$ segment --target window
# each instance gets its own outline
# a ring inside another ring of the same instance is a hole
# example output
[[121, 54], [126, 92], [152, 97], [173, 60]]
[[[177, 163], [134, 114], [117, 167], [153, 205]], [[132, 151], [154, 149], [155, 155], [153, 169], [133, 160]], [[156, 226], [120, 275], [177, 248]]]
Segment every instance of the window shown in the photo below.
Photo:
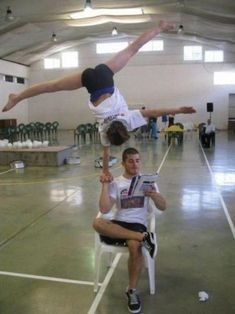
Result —
[[128, 42], [111, 42], [107, 43], [100, 43], [96, 44], [96, 52], [97, 54], [108, 53], [115, 53], [120, 51], [128, 46]]
[[222, 62], [224, 61], [224, 57], [223, 52], [222, 50], [208, 50], [204, 52], [206, 53], [205, 54], [204, 61], [207, 62]]
[[13, 76], [11, 75], [5, 75], [5, 78], [4, 78], [6, 82], [13, 82], [14, 80]]
[[184, 60], [187, 61], [195, 61], [202, 60], [202, 47], [200, 46], [184, 46]]
[[70, 52], [66, 52], [62, 53], [61, 58], [62, 62], [62, 66], [63, 68], [78, 67], [78, 52], [76, 51], [68, 51]]
[[235, 85], [235, 72], [214, 72], [214, 85]]
[[25, 79], [21, 77], [16, 77], [16, 82], [19, 84], [24, 84], [25, 83]]
[[139, 51], [162, 51], [164, 47], [163, 44], [163, 40], [152, 40], [154, 41], [150, 41], [143, 46]]
[[45, 58], [44, 61], [44, 68], [47, 69], [60, 68], [60, 59], [56, 58]]

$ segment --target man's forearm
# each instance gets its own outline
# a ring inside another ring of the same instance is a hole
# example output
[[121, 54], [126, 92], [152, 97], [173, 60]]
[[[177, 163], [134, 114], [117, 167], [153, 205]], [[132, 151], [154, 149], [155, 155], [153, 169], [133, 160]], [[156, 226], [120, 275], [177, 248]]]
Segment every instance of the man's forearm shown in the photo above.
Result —
[[112, 206], [113, 205], [109, 196], [109, 183], [103, 183], [99, 201], [99, 208], [102, 213], [108, 213]]
[[109, 166], [110, 152], [110, 148], [108, 147], [104, 147], [103, 150], [103, 172], [105, 173], [109, 173]]

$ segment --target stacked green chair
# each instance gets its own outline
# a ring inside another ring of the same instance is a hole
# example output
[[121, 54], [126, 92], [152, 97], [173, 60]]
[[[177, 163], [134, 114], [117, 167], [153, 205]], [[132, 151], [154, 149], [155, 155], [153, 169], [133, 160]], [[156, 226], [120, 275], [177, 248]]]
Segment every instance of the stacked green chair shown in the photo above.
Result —
[[86, 123], [85, 126], [86, 130], [86, 134], [88, 134], [90, 139], [90, 142], [92, 142], [93, 136], [93, 125], [90, 123]]
[[74, 142], [75, 146], [77, 142], [78, 146], [80, 143], [80, 139], [81, 137], [81, 141], [82, 139], [85, 144], [86, 136], [86, 126], [85, 124], [82, 124], [78, 125], [76, 129], [74, 131]]
[[55, 139], [57, 139], [58, 131], [59, 122], [58, 121], [54, 121], [53, 123], [52, 121], [52, 134]]
[[36, 137], [36, 126], [34, 122], [32, 122], [27, 125], [29, 134], [29, 139], [31, 139], [33, 141]]
[[100, 141], [99, 132], [99, 128], [98, 130], [99, 124], [100, 123], [96, 122], [93, 124], [93, 137], [95, 142], [96, 142]]
[[28, 139], [30, 139], [30, 134], [31, 128], [29, 124], [24, 124], [22, 123], [18, 125], [18, 128], [17, 126], [19, 136], [18, 137], [19, 140], [24, 141]]
[[36, 130], [36, 139], [42, 141], [44, 140], [44, 133], [45, 129], [44, 124], [40, 122], [36, 122], [35, 124]]
[[13, 126], [10, 126], [6, 128], [5, 132], [4, 137], [8, 139], [10, 143], [12, 143], [18, 139], [18, 134], [17, 134], [18, 132], [17, 127]]
[[46, 139], [50, 139], [51, 138], [52, 130], [52, 123], [50, 122], [46, 122], [44, 126], [44, 135]]

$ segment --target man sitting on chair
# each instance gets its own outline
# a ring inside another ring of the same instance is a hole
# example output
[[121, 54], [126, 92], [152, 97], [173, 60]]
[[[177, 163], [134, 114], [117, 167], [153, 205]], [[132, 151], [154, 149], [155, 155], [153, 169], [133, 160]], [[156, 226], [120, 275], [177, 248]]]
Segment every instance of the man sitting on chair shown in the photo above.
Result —
[[203, 147], [209, 148], [210, 146], [210, 144], [211, 140], [213, 145], [214, 145], [215, 139], [215, 128], [214, 124], [211, 123], [211, 119], [208, 119], [207, 121], [207, 125], [206, 125], [204, 130], [202, 134], [201, 135], [201, 139]]
[[132, 196], [128, 194], [132, 178], [140, 174], [140, 159], [139, 152], [134, 148], [126, 148], [122, 155], [122, 165], [124, 168], [124, 173], [112, 181], [112, 178], [103, 175], [100, 179], [102, 186], [99, 203], [100, 211], [103, 215], [109, 212], [115, 204], [114, 215], [111, 220], [103, 218], [95, 218], [93, 225], [94, 229], [101, 235], [101, 240], [108, 244], [127, 245], [129, 250], [128, 270], [129, 274], [129, 281], [126, 293], [128, 300], [128, 308], [131, 313], [139, 313], [141, 309], [141, 303], [136, 289], [143, 262], [141, 246], [143, 245], [148, 251], [151, 257], [154, 258], [156, 254], [156, 235], [147, 231], [148, 203], [150, 197], [158, 209], [165, 210], [166, 206], [165, 198], [158, 192], [157, 184], [150, 190], [144, 192], [144, 196]]

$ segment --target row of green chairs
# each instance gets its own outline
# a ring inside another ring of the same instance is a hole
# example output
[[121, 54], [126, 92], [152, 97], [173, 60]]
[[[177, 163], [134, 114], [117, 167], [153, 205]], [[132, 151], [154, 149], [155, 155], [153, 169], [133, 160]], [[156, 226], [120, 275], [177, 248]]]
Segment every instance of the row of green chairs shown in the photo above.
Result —
[[5, 129], [4, 132], [4, 137], [8, 139], [11, 143], [18, 140], [23, 141], [29, 139], [33, 141], [34, 140], [41, 140], [39, 141], [48, 140], [50, 141], [58, 139], [57, 138], [58, 129], [59, 123], [56, 121], [52, 122], [48, 122], [46, 123], [38, 122], [32, 122], [28, 124], [21, 123], [17, 126], [11, 126]]
[[90, 143], [93, 142], [98, 142], [99, 140], [98, 124], [96, 121], [93, 125], [92, 123], [79, 124], [74, 131], [74, 145], [78, 145], [83, 142], [84, 143], [88, 142], [87, 141], [87, 136], [88, 138]]

